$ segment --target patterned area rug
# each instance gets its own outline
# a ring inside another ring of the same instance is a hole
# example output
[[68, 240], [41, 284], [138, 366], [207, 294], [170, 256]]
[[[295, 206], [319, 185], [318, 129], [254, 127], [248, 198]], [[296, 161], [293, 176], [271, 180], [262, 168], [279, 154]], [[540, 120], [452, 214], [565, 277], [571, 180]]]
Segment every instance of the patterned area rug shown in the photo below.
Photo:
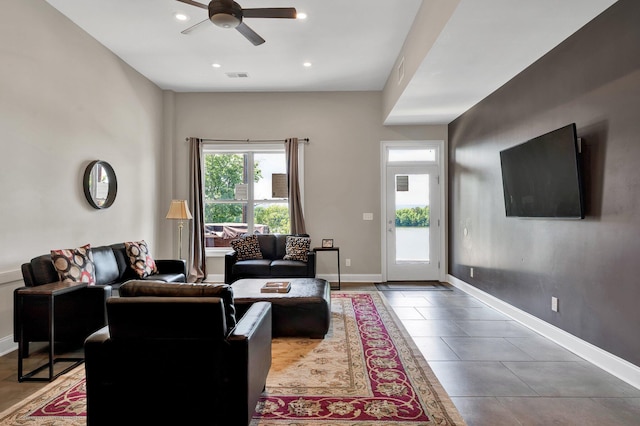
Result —
[[[328, 426], [332, 425], [369, 426], [404, 425], [408, 426], [457, 425], [465, 424], [446, 393], [395, 315], [378, 292], [336, 292], [332, 293], [332, 326], [325, 339], [291, 338], [278, 338], [273, 340], [273, 362], [268, 378], [266, 391], [259, 403], [251, 426]], [[80, 367], [56, 380], [33, 396], [0, 414], [0, 424], [23, 425], [86, 425], [86, 410], [84, 368]]]

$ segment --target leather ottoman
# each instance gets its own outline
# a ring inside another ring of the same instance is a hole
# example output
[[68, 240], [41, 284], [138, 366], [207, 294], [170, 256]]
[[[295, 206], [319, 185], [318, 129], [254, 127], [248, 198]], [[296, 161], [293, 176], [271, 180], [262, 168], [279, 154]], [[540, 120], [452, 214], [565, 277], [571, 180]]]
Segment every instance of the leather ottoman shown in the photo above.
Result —
[[[330, 283], [324, 279], [310, 278], [270, 278], [268, 279], [240, 279], [232, 284], [235, 305], [238, 317], [241, 317], [250, 305], [258, 301], [267, 301], [272, 303], [272, 337], [286, 337], [301, 336], [315, 338], [323, 338], [329, 329], [331, 317], [330, 298]], [[274, 281], [287, 281], [291, 283], [291, 289], [286, 293], [261, 293], [261, 288], [265, 283]]]

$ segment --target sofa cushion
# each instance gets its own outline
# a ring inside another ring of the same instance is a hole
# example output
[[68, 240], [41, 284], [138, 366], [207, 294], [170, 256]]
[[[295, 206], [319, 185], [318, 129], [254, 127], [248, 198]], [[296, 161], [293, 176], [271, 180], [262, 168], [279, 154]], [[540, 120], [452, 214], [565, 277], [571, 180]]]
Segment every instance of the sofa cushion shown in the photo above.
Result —
[[96, 284], [103, 285], [108, 285], [118, 281], [120, 275], [117, 261], [113, 250], [108, 246], [101, 246], [97, 247], [92, 247], [92, 253], [95, 266]]
[[[182, 344], [180, 349], [189, 351], [189, 341], [200, 340], [222, 341], [228, 334], [223, 313], [224, 309], [224, 302], [222, 298], [204, 297], [164, 297], [142, 296], [140, 297], [110, 297], [106, 302], [109, 335], [113, 341], [133, 341], [131, 352], [136, 353], [138, 348], [149, 345], [153, 341], [179, 340]], [[139, 359], [134, 356], [130, 362], [146, 362], [144, 352]], [[151, 353], [146, 356], [162, 357], [156, 353]], [[123, 359], [112, 359], [117, 363]]]
[[142, 296], [165, 297], [217, 297], [222, 298], [224, 303], [226, 324], [228, 330], [232, 330], [236, 324], [236, 312], [233, 297], [233, 290], [231, 286], [226, 284], [202, 283], [170, 283], [154, 281], [148, 281], [132, 280], [122, 285], [119, 290], [120, 297], [138, 297]]
[[282, 255], [279, 256], [278, 251], [278, 234], [259, 234], [255, 236], [257, 236], [263, 258], [272, 260], [275, 259], [282, 258]]
[[231, 241], [230, 243], [231, 247], [235, 250], [237, 254], [237, 258], [239, 261], [251, 259], [261, 259], [263, 258], [258, 239], [256, 235], [248, 235]]
[[23, 278], [26, 286], [35, 286], [59, 281], [60, 277], [56, 269], [53, 264], [51, 254], [49, 253], [31, 259], [30, 262], [22, 265]]
[[234, 264], [232, 270], [233, 274], [238, 276], [249, 277], [262, 277], [271, 275], [271, 271], [270, 266], [272, 261], [268, 259], [256, 259], [250, 260], [239, 261]]
[[306, 237], [290, 236], [286, 236], [286, 253], [283, 259], [286, 260], [296, 260], [300, 261], [307, 262], [309, 249], [310, 249], [310, 238]]
[[306, 262], [291, 260], [274, 260], [271, 264], [271, 276], [276, 277], [301, 277], [308, 276], [308, 265]]
[[126, 242], [124, 243], [131, 267], [141, 279], [158, 272], [158, 270], [147, 243], [143, 240], [135, 242]]
[[160, 273], [156, 274], [150, 275], [144, 278], [137, 278], [137, 279], [153, 281], [158, 281], [168, 283], [184, 283], [186, 278], [184, 274], [180, 273]]
[[93, 286], [96, 282], [95, 269], [90, 243], [74, 249], [61, 249], [51, 250], [51, 259], [59, 275], [60, 281], [67, 282], [83, 282]]

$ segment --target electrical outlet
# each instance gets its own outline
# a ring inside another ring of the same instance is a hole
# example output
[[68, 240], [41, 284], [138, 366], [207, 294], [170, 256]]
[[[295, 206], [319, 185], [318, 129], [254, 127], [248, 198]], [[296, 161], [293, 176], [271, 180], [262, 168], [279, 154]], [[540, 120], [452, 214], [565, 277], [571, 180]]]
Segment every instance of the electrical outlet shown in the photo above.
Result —
[[374, 220], [373, 219], [373, 213], [363, 213], [363, 220], [368, 221]]
[[553, 296], [551, 302], [551, 307], [552, 311], [557, 312], [558, 312], [558, 298], [554, 297]]
[[351, 266], [351, 259], [349, 259], [347, 258], [345, 262], [345, 264], [347, 267]]
[[474, 269], [472, 266], [470, 269], [470, 277], [473, 278], [474, 276]]

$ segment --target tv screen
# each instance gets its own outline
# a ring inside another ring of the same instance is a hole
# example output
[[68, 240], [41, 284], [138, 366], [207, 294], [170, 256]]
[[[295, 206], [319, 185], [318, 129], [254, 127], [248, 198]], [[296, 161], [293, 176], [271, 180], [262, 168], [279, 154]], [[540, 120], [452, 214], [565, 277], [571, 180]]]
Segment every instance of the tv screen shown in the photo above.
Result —
[[552, 218], [584, 218], [583, 200], [578, 143], [575, 123], [568, 125], [507, 149], [500, 152], [504, 197], [507, 216], [537, 218], [547, 217]]

